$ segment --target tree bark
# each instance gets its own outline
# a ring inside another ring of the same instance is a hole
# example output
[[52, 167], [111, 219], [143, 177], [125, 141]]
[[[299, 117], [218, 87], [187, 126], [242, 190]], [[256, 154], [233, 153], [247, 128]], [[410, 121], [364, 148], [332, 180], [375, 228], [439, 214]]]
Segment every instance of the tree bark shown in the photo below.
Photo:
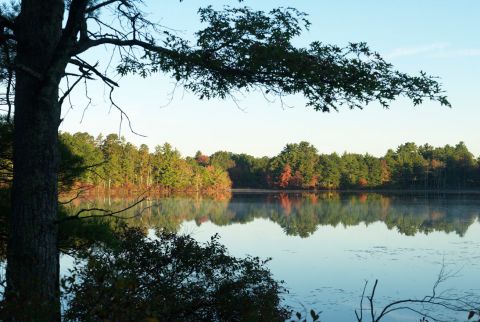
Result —
[[60, 122], [60, 107], [58, 103], [58, 90], [59, 78], [49, 77], [48, 72], [54, 60], [55, 51], [62, 35], [62, 23], [64, 8], [64, 0], [22, 0], [21, 11], [16, 22], [17, 51], [16, 66], [16, 81], [14, 127], [15, 132], [13, 146], [14, 172], [7, 258], [7, 285], [6, 296], [8, 313], [11, 321], [60, 321], [59, 278], [59, 253], [57, 245], [58, 229], [56, 222], [58, 193], [57, 186], [58, 153], [57, 149], [58, 133], [58, 126]]

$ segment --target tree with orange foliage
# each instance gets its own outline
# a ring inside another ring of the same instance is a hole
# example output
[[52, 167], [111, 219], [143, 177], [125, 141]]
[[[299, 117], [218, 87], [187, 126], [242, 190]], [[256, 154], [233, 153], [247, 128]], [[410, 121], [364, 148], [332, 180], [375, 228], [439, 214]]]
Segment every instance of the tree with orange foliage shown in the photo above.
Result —
[[362, 188], [366, 187], [368, 184], [368, 183], [367, 179], [366, 179], [362, 177], [358, 179], [358, 186]]
[[195, 159], [199, 165], [205, 166], [209, 165], [209, 161], [210, 161], [208, 156], [203, 154], [201, 151], [197, 151], [195, 155]]
[[283, 169], [279, 177], [278, 183], [277, 183], [280, 188], [284, 188], [288, 187], [289, 184], [292, 177], [291, 170], [291, 168], [289, 164], [286, 164]]

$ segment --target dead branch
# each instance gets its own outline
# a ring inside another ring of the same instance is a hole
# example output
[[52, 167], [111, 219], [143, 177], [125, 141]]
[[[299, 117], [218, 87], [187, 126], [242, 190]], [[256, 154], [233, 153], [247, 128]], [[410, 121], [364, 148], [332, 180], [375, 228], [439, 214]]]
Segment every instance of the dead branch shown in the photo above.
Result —
[[360, 301], [360, 313], [357, 312], [357, 310], [355, 310], [355, 314], [358, 322], [363, 320], [363, 301], [365, 297], [365, 294], [368, 283], [368, 281], [365, 281], [365, 282], [362, 293]]
[[90, 187], [81, 187], [76, 190], [78, 190], [75, 195], [75, 196], [68, 200], [63, 202], [59, 201], [60, 206], [61, 205], [65, 205], [70, 203], [81, 197], [85, 192], [90, 190], [94, 187], [92, 186], [88, 186]]
[[127, 5], [126, 1], [124, 0], [106, 0], [108, 1], [104, 1], [95, 5], [93, 5], [87, 8], [86, 11], [88, 13], [92, 13], [102, 8], [114, 3], [119, 2], [123, 3], [123, 4]]
[[[384, 306], [377, 316], [375, 309], [374, 300], [376, 289], [378, 285], [378, 280], [375, 280], [370, 296], [366, 296], [369, 302], [368, 310], [364, 308], [363, 303], [368, 282], [365, 283], [362, 293], [359, 310], [355, 310], [357, 322], [363, 322], [363, 311], [366, 310], [370, 311], [371, 322], [379, 322], [386, 316], [391, 313], [397, 311], [411, 311], [425, 319], [429, 319], [429, 321], [442, 322], [446, 322], [451, 320], [445, 320], [430, 313], [429, 308], [441, 309], [454, 312], [470, 314], [479, 310], [479, 303], [471, 298], [463, 297], [446, 297], [441, 294], [437, 296], [437, 290], [440, 284], [444, 282], [453, 275], [445, 272], [444, 263], [440, 272], [432, 288], [432, 294], [419, 299], [411, 298], [394, 301]], [[422, 307], [421, 309], [414, 307], [418, 305]]]
[[92, 75], [93, 74], [100, 78], [100, 79], [108, 85], [111, 86], [115, 87], [119, 87], [118, 83], [114, 81], [110, 78], [103, 74], [99, 71], [97, 69], [98, 63], [94, 64], [96, 65], [91, 65], [82, 59], [77, 56], [78, 57], [71, 58], [69, 62], [74, 65], [78, 66], [79, 69], [82, 74], [83, 75], [91, 77]]
[[[147, 197], [143, 197], [132, 204], [127, 207], [120, 210], [114, 211], [107, 209], [94, 207], [92, 208], [85, 208], [78, 211], [75, 215], [66, 217], [61, 220], [57, 220], [56, 223], [60, 224], [67, 221], [74, 220], [84, 219], [97, 218], [107, 218], [126, 219], [130, 219], [134, 218], [138, 216], [138, 214], [130, 217], [123, 217], [117, 215], [127, 211], [135, 207], [148, 199]], [[103, 213], [98, 215], [92, 214], [94, 215], [80, 216], [83, 214], [89, 212], [98, 212]]]
[[64, 101], [67, 97], [69, 98], [71, 93], [75, 87], [77, 86], [84, 77], [88, 77], [85, 73], [84, 75], [80, 75], [71, 86], [68, 83], [68, 75], [67, 78], [67, 89], [59, 100], [59, 105], [62, 106]]

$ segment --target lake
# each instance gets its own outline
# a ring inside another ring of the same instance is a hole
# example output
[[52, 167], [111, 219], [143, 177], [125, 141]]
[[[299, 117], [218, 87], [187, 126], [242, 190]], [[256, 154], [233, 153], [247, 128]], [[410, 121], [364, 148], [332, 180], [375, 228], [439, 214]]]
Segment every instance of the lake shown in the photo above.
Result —
[[[219, 234], [221, 241], [234, 256], [252, 255], [272, 259], [268, 264], [277, 279], [283, 280], [290, 293], [285, 295], [285, 303], [298, 310], [313, 309], [321, 311], [321, 321], [355, 321], [354, 310], [358, 308], [364, 284], [368, 280], [367, 295], [376, 278], [379, 282], [375, 296], [377, 311], [384, 305], [394, 300], [429, 296], [442, 268], [452, 276], [439, 286], [438, 291], [447, 290], [447, 295], [480, 294], [479, 274], [480, 270], [480, 194], [372, 193], [311, 193], [235, 192], [230, 195], [207, 198], [187, 196], [167, 197], [143, 203], [124, 215], [142, 214], [129, 221], [133, 224], [151, 228], [162, 227], [169, 231], [191, 234], [196, 240], [207, 241], [213, 234]], [[128, 204], [125, 200], [104, 198], [75, 204], [74, 208], [96, 206], [119, 208]], [[419, 321], [407, 311], [395, 311], [381, 321]], [[445, 315], [446, 321], [466, 320], [466, 316]], [[69, 262], [64, 260], [64, 268]]]

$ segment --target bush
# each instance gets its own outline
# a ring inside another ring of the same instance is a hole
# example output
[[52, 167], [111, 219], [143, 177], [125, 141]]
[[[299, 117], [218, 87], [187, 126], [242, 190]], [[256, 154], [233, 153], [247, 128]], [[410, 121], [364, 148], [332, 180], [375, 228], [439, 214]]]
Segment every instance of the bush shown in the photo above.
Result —
[[206, 244], [200, 244], [191, 237], [164, 233], [158, 233], [155, 238], [146, 238], [141, 230], [129, 228], [120, 233], [119, 244], [115, 247], [94, 247], [79, 258], [70, 275], [62, 281], [67, 307], [64, 315], [65, 321], [227, 321], [285, 321], [290, 315], [288, 310], [281, 305], [281, 295], [285, 290], [278, 282], [273, 279], [270, 272], [265, 266], [266, 261], [251, 257], [240, 259], [228, 255], [225, 247], [220, 244], [216, 235]]

